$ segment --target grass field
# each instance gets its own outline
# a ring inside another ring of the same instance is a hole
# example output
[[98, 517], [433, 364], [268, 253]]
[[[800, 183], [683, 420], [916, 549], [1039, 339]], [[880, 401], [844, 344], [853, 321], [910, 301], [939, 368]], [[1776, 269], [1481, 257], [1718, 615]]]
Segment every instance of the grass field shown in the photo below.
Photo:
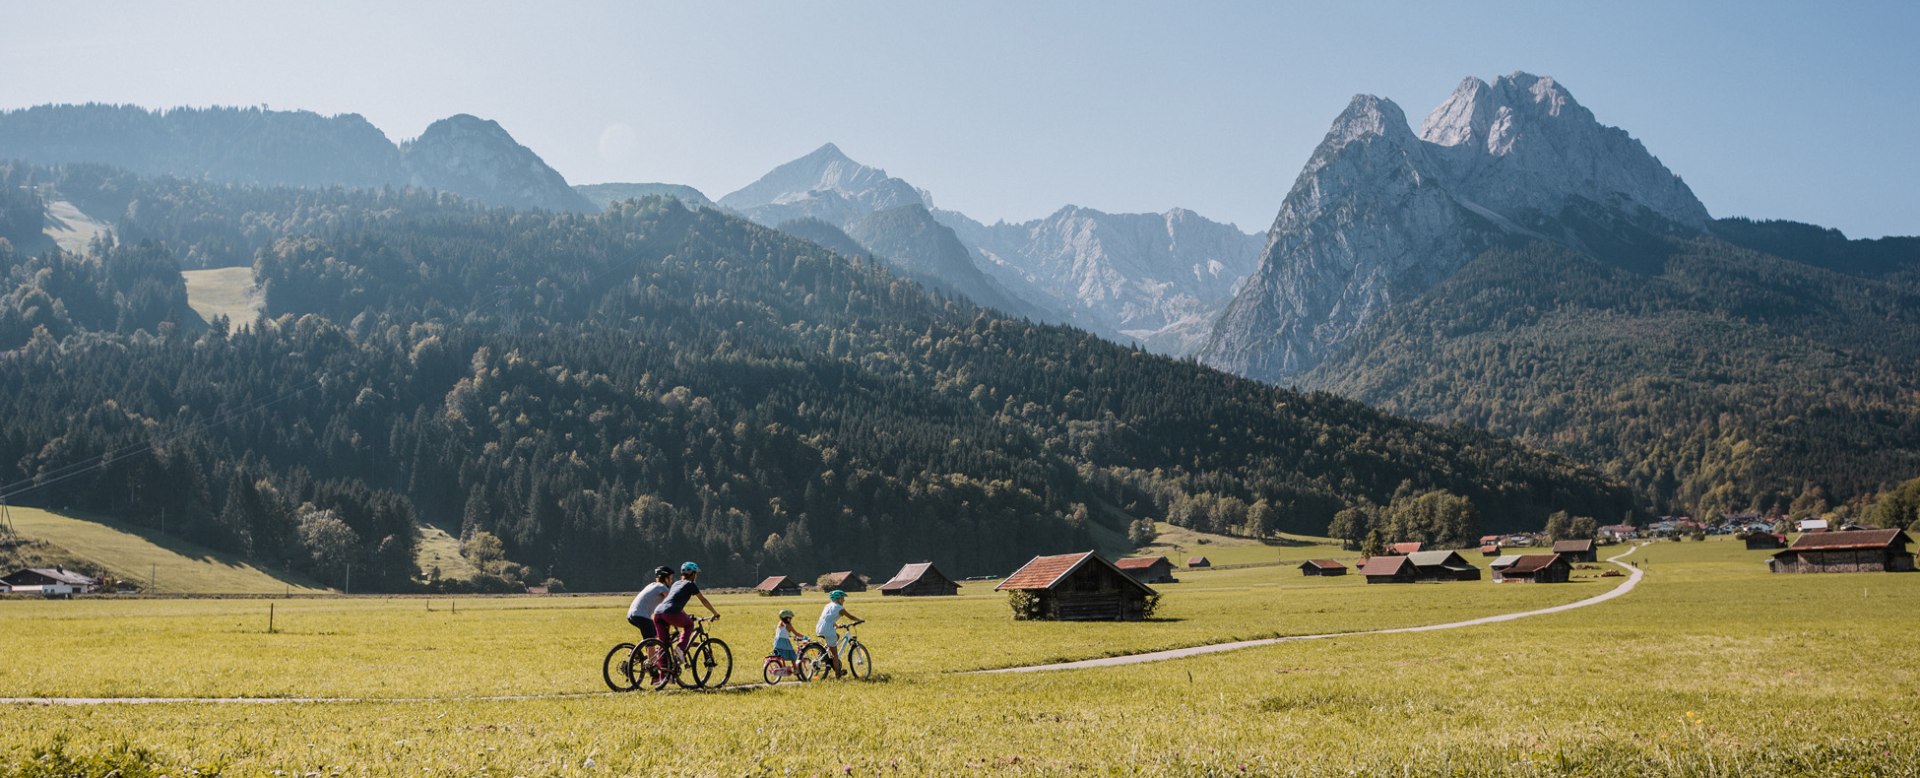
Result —
[[[1485, 627], [1292, 643], [1156, 664], [1041, 674], [962, 676], [955, 669], [1158, 646], [1178, 639], [1444, 621], [1452, 614], [1511, 610], [1593, 594], [1617, 579], [1553, 586], [1470, 583], [1390, 587], [1286, 578], [1284, 567], [1186, 573], [1189, 582], [1165, 587], [1168, 622], [1131, 625], [1015, 624], [988, 595], [901, 604], [855, 595], [884, 680], [725, 692], [263, 705], [9, 706], [0, 709], [0, 775], [59, 774], [60, 759], [82, 759], [79, 773], [111, 764], [182, 772], [193, 765], [230, 774], [691, 775], [1914, 775], [1920, 766], [1914, 719], [1920, 660], [1912, 649], [1920, 575], [1769, 576], [1736, 542], [1660, 543], [1643, 550], [1646, 581], [1628, 596], [1581, 610]], [[457, 617], [440, 601], [344, 599], [291, 603], [290, 633], [269, 636], [240, 602], [0, 602], [0, 653], [14, 658], [33, 645], [93, 646], [112, 622], [139, 638], [140, 672], [107, 673], [43, 658], [0, 675], [0, 688], [19, 693], [339, 693], [469, 697], [503, 690], [590, 691], [599, 647], [621, 636], [613, 598], [461, 599]], [[727, 597], [721, 634], [736, 643], [736, 660], [757, 659], [775, 601]], [[64, 660], [128, 654], [72, 649]]]
[[430, 524], [421, 524], [415, 552], [415, 563], [424, 574], [437, 569], [442, 579], [471, 580], [479, 575], [479, 570], [460, 553], [460, 541], [441, 528]]
[[1184, 568], [1191, 557], [1206, 556], [1212, 565], [1232, 565], [1266, 563], [1296, 563], [1313, 558], [1333, 558], [1351, 561], [1358, 553], [1343, 550], [1338, 543], [1328, 539], [1302, 536], [1285, 536], [1279, 541], [1265, 541], [1199, 532], [1162, 522], [1156, 522], [1157, 535], [1154, 543], [1135, 552], [1135, 556], [1166, 556], [1175, 566]]
[[250, 326], [260, 313], [264, 300], [254, 281], [252, 267], [235, 267], [200, 270], [183, 271], [189, 306], [206, 321], [210, 322], [217, 316], [226, 315], [235, 328]]
[[229, 555], [139, 527], [106, 519], [82, 519], [33, 508], [9, 507], [14, 529], [22, 537], [42, 541], [55, 547], [55, 558], [85, 560], [117, 578], [138, 583], [144, 589], [152, 582], [152, 592], [164, 594], [256, 594], [311, 593], [322, 591], [303, 578], [267, 572]]

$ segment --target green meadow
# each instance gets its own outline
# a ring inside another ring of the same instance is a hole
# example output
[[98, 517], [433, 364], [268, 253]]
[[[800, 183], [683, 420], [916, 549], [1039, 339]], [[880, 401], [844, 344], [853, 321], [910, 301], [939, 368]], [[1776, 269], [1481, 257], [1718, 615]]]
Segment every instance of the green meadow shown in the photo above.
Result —
[[[1769, 576], [1760, 553], [1721, 541], [1654, 544], [1634, 554], [1647, 577], [1626, 597], [1568, 612], [1458, 630], [1303, 641], [1163, 662], [1086, 670], [978, 675], [960, 671], [1254, 637], [1436, 623], [1583, 599], [1623, 580], [1587, 578], [1565, 585], [1466, 583], [1367, 587], [1355, 579], [1313, 580], [1281, 567], [1186, 573], [1165, 591], [1160, 620], [1138, 625], [1014, 623], [1000, 598], [971, 583], [959, 598], [899, 602], [856, 594], [849, 608], [872, 621], [861, 633], [874, 649], [879, 679], [704, 692], [600, 693], [597, 662], [606, 645], [625, 636], [618, 597], [466, 598], [455, 600], [342, 598], [277, 602], [277, 633], [265, 633], [265, 601], [0, 602], [0, 687], [11, 696], [283, 696], [385, 698], [311, 703], [54, 706], [21, 703], [0, 707], [0, 775], [217, 772], [239, 775], [1098, 775], [1915, 775], [1920, 769], [1915, 707], [1920, 665], [1912, 648], [1920, 575]], [[756, 680], [774, 608], [789, 604], [809, 618], [821, 600], [726, 596], [718, 635], [735, 644], [736, 682]]]

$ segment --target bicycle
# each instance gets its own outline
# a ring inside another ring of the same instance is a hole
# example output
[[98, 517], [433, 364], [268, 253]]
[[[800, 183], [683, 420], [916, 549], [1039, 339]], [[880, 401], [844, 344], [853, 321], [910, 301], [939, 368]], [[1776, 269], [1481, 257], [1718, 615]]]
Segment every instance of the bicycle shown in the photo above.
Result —
[[[860, 642], [855, 633], [855, 624], [836, 625], [836, 629], [844, 631], [845, 635], [840, 642], [840, 657], [847, 673], [860, 680], [871, 678], [871, 655], [869, 649]], [[800, 677], [802, 681], [810, 681], [817, 677], [823, 677], [832, 670], [826, 646], [820, 642], [807, 640], [800, 649]]]
[[722, 640], [710, 636], [705, 627], [711, 618], [694, 619], [695, 624], [684, 655], [674, 646], [660, 638], [648, 638], [633, 648], [628, 663], [630, 681], [636, 686], [644, 684], [655, 690], [662, 689], [670, 682], [684, 688], [723, 687], [730, 678], [733, 665], [730, 647]]

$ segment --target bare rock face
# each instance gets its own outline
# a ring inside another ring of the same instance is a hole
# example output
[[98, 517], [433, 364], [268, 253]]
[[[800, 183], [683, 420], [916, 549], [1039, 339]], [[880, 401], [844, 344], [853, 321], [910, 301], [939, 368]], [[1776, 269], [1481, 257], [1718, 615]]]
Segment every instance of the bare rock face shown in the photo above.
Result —
[[763, 225], [772, 226], [798, 219], [814, 218], [843, 226], [873, 213], [898, 207], [927, 204], [922, 194], [903, 180], [888, 176], [884, 170], [865, 166], [849, 158], [834, 144], [828, 143], [807, 155], [777, 167], [755, 182], [720, 199], [721, 206], [734, 210]]
[[1701, 231], [1710, 217], [1687, 187], [1626, 132], [1602, 125], [1553, 79], [1518, 72], [1490, 84], [1470, 77], [1426, 119], [1416, 137], [1402, 111], [1391, 100], [1357, 95], [1336, 121], [1296, 181], [1272, 226], [1258, 269], [1216, 322], [1199, 358], [1220, 369], [1264, 380], [1280, 380], [1308, 371], [1385, 310], [1436, 285], [1486, 249], [1505, 242], [1542, 239], [1580, 246], [1579, 224], [1597, 211], [1668, 230]]
[[593, 205], [568, 185], [564, 178], [533, 152], [515, 141], [497, 122], [462, 114], [432, 123], [421, 136], [403, 147], [403, 164], [412, 186], [452, 192], [491, 206], [525, 209], [533, 208], [560, 211], [593, 211]]

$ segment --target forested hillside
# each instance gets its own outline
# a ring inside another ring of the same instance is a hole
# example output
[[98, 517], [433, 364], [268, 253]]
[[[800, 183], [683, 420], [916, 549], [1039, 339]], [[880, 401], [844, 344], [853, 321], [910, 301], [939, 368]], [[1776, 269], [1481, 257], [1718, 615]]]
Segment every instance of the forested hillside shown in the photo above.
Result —
[[[332, 584], [351, 566], [356, 580], [405, 587], [416, 518], [500, 536], [515, 580], [562, 579], [575, 588], [620, 588], [659, 561], [698, 558], [724, 584], [775, 571], [798, 574], [933, 559], [957, 575], [1004, 572], [1037, 552], [1082, 547], [1122, 535], [1133, 518], [1177, 516], [1197, 526], [1319, 531], [1340, 508], [1410, 490], [1444, 489], [1471, 498], [1487, 528], [1533, 526], [1554, 509], [1615, 518], [1632, 505], [1623, 490], [1574, 465], [1471, 431], [1406, 422], [1332, 396], [1298, 394], [938, 297], [884, 269], [715, 211], [691, 211], [658, 197], [591, 216], [478, 210], [462, 203], [383, 193], [298, 193], [97, 175], [130, 204], [163, 199], [176, 207], [135, 209], [149, 243], [116, 250], [147, 258], [199, 233], [253, 246], [269, 315], [253, 328], [169, 326], [122, 294], [114, 317], [92, 316], [62, 331], [23, 317], [0, 346], [0, 465], [7, 481], [45, 484], [21, 499], [158, 521], [207, 544], [309, 572]], [[16, 294], [36, 288], [22, 263], [97, 265], [108, 286], [145, 277], [115, 272], [117, 252], [106, 257], [7, 257]], [[62, 193], [75, 201], [106, 197], [68, 175]]]
[[1619, 264], [1585, 253], [1542, 245], [1483, 254], [1445, 283], [1381, 318], [1341, 354], [1306, 377], [1305, 385], [1339, 392], [1393, 412], [1484, 429], [1593, 463], [1652, 498], [1658, 510], [1713, 515], [1721, 511], [1820, 512], [1870, 495], [1920, 470], [1920, 287], [1900, 277], [1920, 268], [1920, 255], [1901, 239], [1852, 243], [1813, 227], [1728, 220], [1715, 224], [1741, 243], [1807, 257], [1807, 263], [1759, 253], [1716, 239], [1646, 239], [1618, 250]]

